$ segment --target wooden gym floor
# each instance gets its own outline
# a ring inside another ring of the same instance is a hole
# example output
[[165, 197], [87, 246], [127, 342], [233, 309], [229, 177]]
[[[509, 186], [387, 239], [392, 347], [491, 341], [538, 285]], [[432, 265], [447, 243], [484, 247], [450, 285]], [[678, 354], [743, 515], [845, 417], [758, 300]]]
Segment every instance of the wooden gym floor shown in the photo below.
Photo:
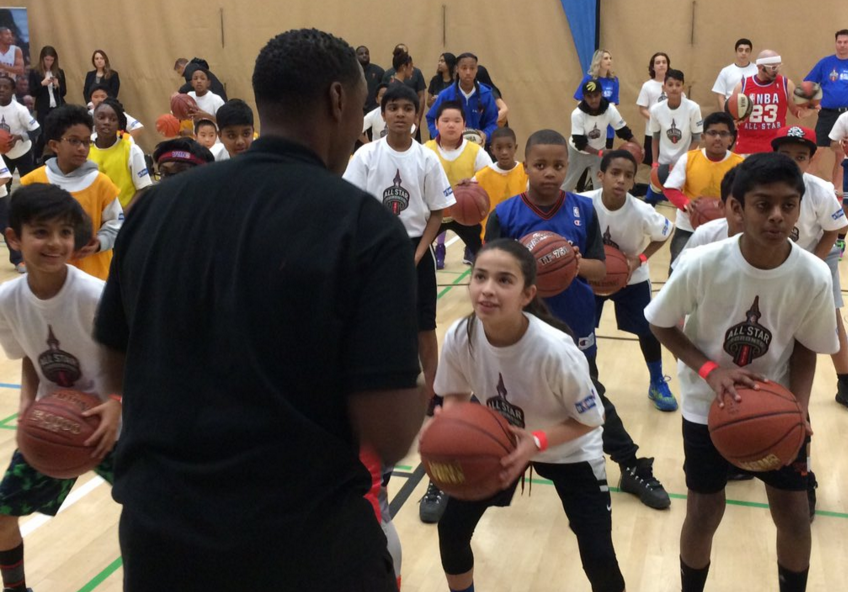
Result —
[[[682, 468], [681, 413], [660, 413], [647, 400], [648, 373], [634, 337], [616, 330], [612, 307], [608, 307], [598, 332], [600, 377], [643, 456], [655, 457], [655, 473], [672, 497], [672, 507], [664, 512], [646, 508], [633, 496], [613, 490], [613, 534], [619, 561], [630, 592], [670, 592], [679, 590], [678, 538], [685, 513], [686, 491]], [[575, 539], [552, 486], [535, 476], [531, 496], [517, 494], [510, 508], [489, 510], [479, 525], [473, 542], [476, 566], [475, 588], [480, 592], [588, 592], [590, 588], [581, 567]], [[123, 585], [117, 529], [120, 508], [111, 498], [109, 485], [91, 473], [81, 478], [59, 515], [52, 520], [38, 514], [21, 521], [25, 540], [28, 584], [38, 592], [119, 592]], [[811, 406], [814, 431], [813, 466], [819, 482], [818, 513], [812, 527], [813, 549], [808, 591], [843, 590], [848, 576], [848, 460], [844, 453], [848, 411], [834, 402], [836, 374], [828, 357], [819, 357]], [[777, 590], [775, 535], [762, 483], [755, 481], [728, 484], [728, 510], [716, 536], [707, 591]], [[445, 592], [447, 588], [440, 565], [436, 527], [418, 521], [418, 502], [427, 486], [414, 445], [411, 453], [399, 464], [390, 485], [390, 497], [403, 549], [403, 592]], [[439, 339], [452, 322], [471, 311], [467, 296], [468, 267], [461, 263], [462, 242], [450, 245], [446, 270], [438, 272], [439, 290]], [[20, 377], [20, 362], [7, 360], [0, 352], [0, 461], [5, 465], [14, 448]], [[666, 246], [652, 259], [651, 274], [656, 292], [665, 280], [669, 252]], [[674, 394], [679, 394], [673, 358], [665, 351], [664, 363]], [[0, 282], [16, 278], [1, 247]], [[617, 464], [607, 461], [609, 484], [617, 486], [619, 475]], [[661, 207], [663, 214], [672, 215], [671, 208]]]

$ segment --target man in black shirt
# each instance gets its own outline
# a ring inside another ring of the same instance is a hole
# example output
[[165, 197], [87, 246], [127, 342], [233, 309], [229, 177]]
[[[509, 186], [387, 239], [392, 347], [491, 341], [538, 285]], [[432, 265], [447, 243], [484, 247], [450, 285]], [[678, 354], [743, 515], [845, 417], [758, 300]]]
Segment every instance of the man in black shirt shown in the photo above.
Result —
[[340, 179], [362, 123], [366, 86], [354, 52], [344, 41], [317, 30], [295, 30], [272, 38], [256, 60], [253, 83], [262, 135], [244, 155], [230, 161], [185, 172], [152, 189], [138, 205], [118, 237], [113, 264], [96, 322], [95, 335], [104, 346], [109, 392], [123, 393], [124, 425], [117, 454], [114, 496], [123, 506], [120, 531], [126, 592], [226, 590], [382, 592], [397, 589], [384, 535], [365, 496], [371, 478], [358, 459], [360, 446], [370, 446], [389, 466], [404, 455], [423, 421], [424, 398], [416, 383], [418, 371], [413, 252], [402, 224], [372, 197]]
[[356, 50], [357, 59], [362, 67], [368, 89], [368, 93], [364, 109], [366, 114], [379, 106], [376, 100], [377, 87], [381, 82], [385, 73], [383, 68], [370, 62], [370, 50], [365, 46], [359, 46]]
[[196, 57], [189, 61], [184, 58], [180, 58], [175, 62], [174, 71], [185, 79], [186, 83], [180, 87], [179, 92], [185, 94], [194, 90], [191, 82], [193, 73], [199, 68], [203, 68], [208, 71], [208, 75], [210, 82], [209, 90], [219, 96], [226, 102], [228, 99], [226, 91], [224, 86], [221, 82], [209, 68], [208, 62], [204, 59]]

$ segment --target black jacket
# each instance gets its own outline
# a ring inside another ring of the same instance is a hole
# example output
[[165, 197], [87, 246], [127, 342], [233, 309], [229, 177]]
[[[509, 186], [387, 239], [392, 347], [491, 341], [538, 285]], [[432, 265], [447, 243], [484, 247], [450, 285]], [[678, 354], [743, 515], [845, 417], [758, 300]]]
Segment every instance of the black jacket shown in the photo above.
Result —
[[[107, 88], [109, 96], [114, 98], [118, 98], [118, 94], [120, 87], [120, 79], [117, 71], [112, 71], [112, 74], [110, 78], [102, 78], [99, 84]], [[87, 104], [91, 99], [91, 88], [98, 84], [96, 81], [96, 70], [87, 72], [83, 89], [84, 101]]]
[[220, 81], [209, 69], [208, 62], [200, 58], [195, 57], [187, 64], [183, 73], [186, 83], [179, 90], [180, 93], [187, 93], [194, 90], [191, 84], [192, 73], [199, 68], [204, 68], [208, 71], [211, 84], [209, 90], [218, 95], [226, 102], [228, 99], [223, 85]]
[[[30, 92], [35, 101], [35, 111], [39, 120], [46, 116], [50, 109], [50, 99], [48, 87], [41, 84], [44, 77], [38, 71], [33, 69], [29, 74], [29, 82]], [[64, 98], [67, 91], [65, 75], [63, 70], [59, 67], [57, 77], [59, 79], [60, 85], [58, 89], [53, 89], [57, 107], [65, 104]]]

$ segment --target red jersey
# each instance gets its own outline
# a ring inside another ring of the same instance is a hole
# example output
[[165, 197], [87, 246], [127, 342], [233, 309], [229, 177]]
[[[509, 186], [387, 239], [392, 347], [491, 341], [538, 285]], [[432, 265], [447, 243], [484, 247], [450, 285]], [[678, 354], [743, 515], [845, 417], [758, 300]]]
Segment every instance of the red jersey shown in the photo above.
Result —
[[786, 125], [786, 118], [788, 107], [788, 86], [786, 77], [778, 75], [774, 81], [768, 84], [762, 84], [755, 75], [742, 80], [742, 92], [749, 98], [753, 105], [751, 115], [742, 122], [738, 123], [738, 136], [734, 152], [741, 154], [750, 154], [762, 152], [772, 152], [771, 141], [776, 135], [778, 130]]

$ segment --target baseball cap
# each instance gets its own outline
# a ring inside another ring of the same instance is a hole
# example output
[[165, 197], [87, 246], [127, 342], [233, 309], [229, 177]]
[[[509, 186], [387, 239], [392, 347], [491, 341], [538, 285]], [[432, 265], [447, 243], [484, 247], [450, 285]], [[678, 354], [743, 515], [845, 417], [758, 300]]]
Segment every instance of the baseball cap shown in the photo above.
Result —
[[602, 88], [599, 81], [596, 79], [590, 79], [583, 84], [581, 88], [583, 94], [593, 93], [597, 93], [602, 92]]
[[773, 150], [777, 150], [780, 145], [787, 143], [798, 143], [805, 144], [811, 149], [811, 156], [815, 153], [817, 149], [815, 132], [809, 128], [798, 126], [784, 126], [778, 130], [776, 136], [772, 139], [771, 144]]

